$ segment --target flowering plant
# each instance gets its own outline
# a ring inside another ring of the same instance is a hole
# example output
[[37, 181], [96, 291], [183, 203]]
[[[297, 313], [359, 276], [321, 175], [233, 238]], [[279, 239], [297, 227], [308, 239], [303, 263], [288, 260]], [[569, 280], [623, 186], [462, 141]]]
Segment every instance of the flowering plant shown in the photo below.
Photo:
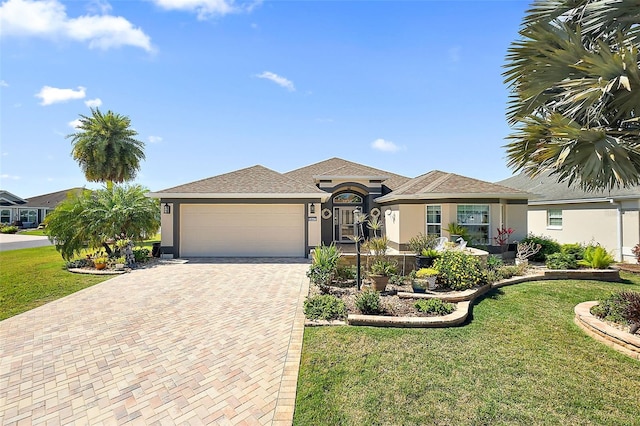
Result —
[[494, 238], [496, 245], [503, 247], [507, 245], [508, 245], [510, 235], [514, 233], [514, 229], [510, 228], [505, 228], [504, 226], [500, 228], [497, 228], [498, 235]]

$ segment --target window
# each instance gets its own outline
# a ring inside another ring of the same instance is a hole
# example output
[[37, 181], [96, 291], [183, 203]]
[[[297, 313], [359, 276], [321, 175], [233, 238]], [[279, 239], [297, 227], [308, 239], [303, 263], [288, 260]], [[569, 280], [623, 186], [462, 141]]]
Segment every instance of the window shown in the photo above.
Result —
[[426, 205], [426, 230], [427, 235], [434, 235], [440, 238], [441, 234], [441, 205]]
[[25, 209], [21, 209], [19, 212], [19, 220], [24, 223], [25, 222], [37, 222], [37, 210]]
[[554, 229], [562, 229], [562, 209], [548, 209], [547, 212], [547, 227]]
[[11, 223], [11, 211], [7, 209], [2, 209], [4, 210], [0, 210], [0, 223]]
[[457, 223], [468, 230], [471, 242], [478, 244], [489, 244], [490, 212], [489, 205], [457, 205]]
[[363, 200], [363, 199], [360, 195], [353, 193], [343, 193], [333, 197], [333, 202], [339, 204], [362, 204]]

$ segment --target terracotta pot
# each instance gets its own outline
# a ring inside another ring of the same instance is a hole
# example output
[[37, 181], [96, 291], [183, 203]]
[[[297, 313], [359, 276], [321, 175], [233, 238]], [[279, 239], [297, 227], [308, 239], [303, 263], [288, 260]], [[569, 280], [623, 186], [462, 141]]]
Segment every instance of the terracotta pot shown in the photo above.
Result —
[[370, 275], [370, 278], [372, 282], [372, 287], [375, 291], [379, 291], [380, 292], [385, 291], [387, 285], [389, 280], [389, 276], [374, 275]]
[[95, 267], [97, 270], [101, 270], [105, 268], [106, 268], [106, 263], [97, 263], [96, 262]]

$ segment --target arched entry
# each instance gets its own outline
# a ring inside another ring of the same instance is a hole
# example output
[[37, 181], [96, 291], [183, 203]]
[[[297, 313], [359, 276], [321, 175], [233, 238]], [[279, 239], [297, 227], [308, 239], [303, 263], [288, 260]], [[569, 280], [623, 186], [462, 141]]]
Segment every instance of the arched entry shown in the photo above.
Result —
[[355, 234], [355, 230], [354, 211], [356, 207], [363, 208], [364, 198], [361, 194], [352, 191], [348, 192], [342, 192], [334, 195], [332, 200], [333, 204], [334, 231], [333, 240], [340, 243], [350, 242], [354, 242], [353, 238]]

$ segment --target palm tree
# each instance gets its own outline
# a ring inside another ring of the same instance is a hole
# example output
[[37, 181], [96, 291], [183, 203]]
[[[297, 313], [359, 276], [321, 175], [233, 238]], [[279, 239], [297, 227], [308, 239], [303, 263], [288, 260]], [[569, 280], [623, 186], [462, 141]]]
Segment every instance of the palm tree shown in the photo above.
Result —
[[636, 0], [536, 0], [524, 19], [520, 32], [521, 39], [513, 42], [508, 50], [505, 79], [512, 92], [507, 112], [508, 123], [516, 130], [510, 135], [506, 146], [508, 165], [516, 171], [522, 171], [533, 177], [548, 170], [557, 176], [559, 181], [576, 182], [586, 190], [604, 190], [616, 187], [628, 187], [640, 183], [640, 78], [638, 49], [640, 45], [640, 3]]
[[140, 161], [144, 159], [144, 143], [134, 138], [138, 133], [130, 127], [131, 122], [129, 118], [109, 111], [104, 115], [97, 109], [91, 108], [91, 116], [80, 115], [80, 124], [77, 132], [66, 136], [72, 139], [72, 156], [78, 162], [88, 181], [101, 182], [106, 182], [109, 189], [114, 182], [120, 183], [134, 179], [140, 168]]
[[160, 226], [160, 217], [159, 200], [144, 196], [149, 190], [139, 185], [117, 185], [110, 188], [105, 188], [94, 191], [86, 190], [79, 194], [70, 193], [67, 199], [58, 205], [45, 219], [47, 235], [55, 244], [62, 257], [68, 260], [81, 252], [85, 245], [92, 248], [102, 247], [106, 249], [107, 253], [111, 251], [106, 241], [117, 236], [125, 235], [133, 240], [138, 241], [156, 233]]

